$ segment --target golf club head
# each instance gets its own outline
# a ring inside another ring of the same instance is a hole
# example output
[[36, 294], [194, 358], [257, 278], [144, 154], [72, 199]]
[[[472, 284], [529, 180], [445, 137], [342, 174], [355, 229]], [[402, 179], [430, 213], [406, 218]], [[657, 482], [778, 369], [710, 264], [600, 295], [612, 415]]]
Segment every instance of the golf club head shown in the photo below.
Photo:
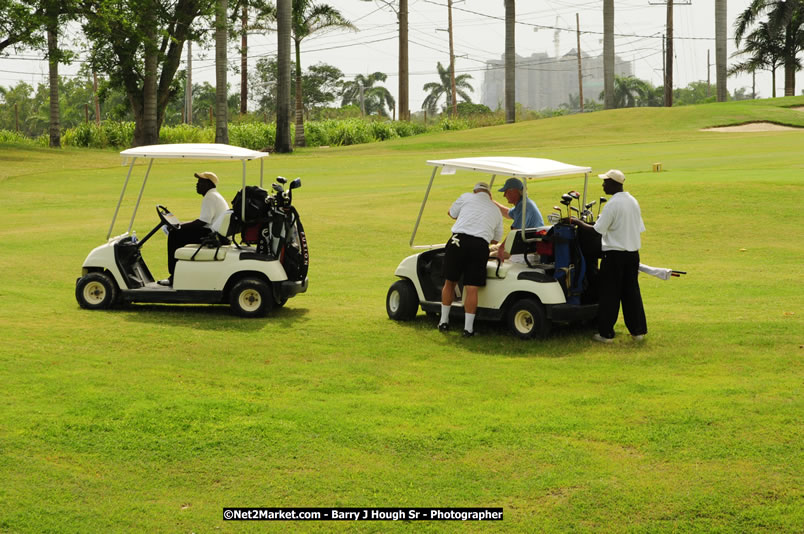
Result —
[[280, 184], [274, 183], [272, 186], [273, 190], [279, 193], [283, 193], [284, 192], [284, 188]]
[[295, 178], [290, 184], [290, 189], [292, 190], [301, 187], [302, 183], [300, 178]]
[[607, 198], [605, 197], [600, 197], [599, 199], [599, 203], [602, 204], [606, 203], [607, 202]]
[[277, 176], [276, 181], [281, 184], [283, 184], [287, 183], [287, 179], [286, 178], [281, 176]]
[[598, 201], [594, 201], [588, 202], [590, 203], [585, 204], [585, 209], [588, 210]]
[[576, 191], [573, 190], [573, 191], [566, 193], [574, 199], [576, 199], [580, 198], [580, 194]]
[[580, 214], [579, 210], [575, 207], [574, 206], [570, 206], [570, 210], [576, 213]]
[[561, 203], [564, 204], [571, 202], [574, 199], [569, 194], [565, 194], [560, 198], [562, 198]]

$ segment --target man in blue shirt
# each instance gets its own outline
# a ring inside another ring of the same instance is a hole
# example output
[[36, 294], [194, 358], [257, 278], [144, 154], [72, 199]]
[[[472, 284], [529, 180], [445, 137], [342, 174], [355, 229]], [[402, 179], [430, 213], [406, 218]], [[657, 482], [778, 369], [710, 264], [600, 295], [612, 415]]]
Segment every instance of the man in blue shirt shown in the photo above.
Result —
[[[514, 206], [509, 208], [494, 200], [503, 217], [514, 220], [511, 226], [511, 230], [540, 227], [544, 225], [542, 216], [536, 204], [529, 197], [527, 200], [527, 205], [525, 209], [524, 218], [525, 223], [523, 226], [523, 183], [519, 179], [510, 177], [498, 191], [503, 193], [508, 203]], [[504, 241], [498, 248], [496, 252], [499, 259], [505, 259], [506, 255], [504, 249]]]

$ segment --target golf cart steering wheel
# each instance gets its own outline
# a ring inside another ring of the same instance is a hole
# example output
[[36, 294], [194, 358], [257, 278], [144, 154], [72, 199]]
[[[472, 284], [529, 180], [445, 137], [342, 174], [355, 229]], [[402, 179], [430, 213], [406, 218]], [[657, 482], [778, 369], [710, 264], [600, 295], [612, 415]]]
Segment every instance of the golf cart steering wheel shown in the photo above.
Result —
[[160, 220], [171, 230], [177, 230], [181, 227], [181, 223], [179, 219], [168, 210], [165, 206], [161, 205], [157, 205], [156, 210]]

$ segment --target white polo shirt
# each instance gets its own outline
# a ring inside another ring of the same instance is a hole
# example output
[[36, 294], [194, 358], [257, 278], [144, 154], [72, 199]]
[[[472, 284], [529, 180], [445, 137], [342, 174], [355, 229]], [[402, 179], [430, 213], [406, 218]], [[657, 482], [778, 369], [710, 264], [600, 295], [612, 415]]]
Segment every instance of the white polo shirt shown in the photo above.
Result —
[[602, 210], [599, 217], [594, 226], [595, 230], [602, 235], [602, 251], [624, 251], [635, 252], [641, 248], [641, 239], [640, 234], [646, 230], [641, 216], [640, 207], [636, 199], [629, 192], [618, 192], [611, 197]]
[[451, 230], [455, 234], [460, 233], [481, 238], [488, 242], [501, 240], [503, 233], [503, 220], [500, 211], [492, 201], [490, 196], [486, 192], [471, 193], [462, 194], [450, 207], [449, 214], [457, 219]]
[[215, 187], [206, 192], [202, 200], [201, 211], [198, 219], [205, 222], [207, 228], [211, 228], [212, 223], [216, 220], [216, 218], [224, 212], [229, 209], [227, 202], [217, 190]]

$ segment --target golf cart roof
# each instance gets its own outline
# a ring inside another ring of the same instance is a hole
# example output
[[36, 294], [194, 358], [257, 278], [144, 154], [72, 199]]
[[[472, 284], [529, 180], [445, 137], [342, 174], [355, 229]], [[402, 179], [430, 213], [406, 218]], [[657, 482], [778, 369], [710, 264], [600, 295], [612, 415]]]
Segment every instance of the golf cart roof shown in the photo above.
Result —
[[166, 144], [142, 146], [124, 150], [120, 154], [125, 157], [163, 158], [214, 159], [252, 160], [266, 157], [270, 154], [239, 147], [214, 143], [186, 143], [184, 144]]
[[456, 169], [463, 169], [499, 175], [524, 178], [540, 178], [574, 174], [582, 174], [591, 172], [591, 167], [584, 167], [567, 164], [553, 160], [541, 158], [521, 157], [472, 157], [441, 160], [428, 160], [428, 164], [433, 166], [442, 167], [441, 174], [454, 174]]

